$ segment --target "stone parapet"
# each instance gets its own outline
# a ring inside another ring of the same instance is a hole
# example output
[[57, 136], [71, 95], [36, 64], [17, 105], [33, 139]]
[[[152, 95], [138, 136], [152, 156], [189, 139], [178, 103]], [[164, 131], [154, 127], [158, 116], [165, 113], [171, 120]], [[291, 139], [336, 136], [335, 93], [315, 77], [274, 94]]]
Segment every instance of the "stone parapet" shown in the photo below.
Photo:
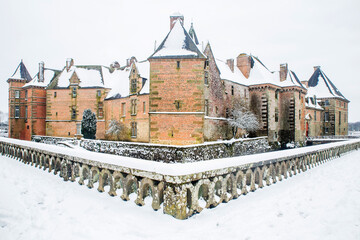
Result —
[[60, 142], [70, 142], [74, 144], [78, 144], [85, 149], [91, 151], [112, 154], [122, 156], [138, 158], [147, 160], [164, 162], [169, 163], [181, 162], [181, 163], [207, 160], [230, 157], [240, 156], [258, 153], [262, 153], [268, 151], [270, 148], [266, 137], [232, 140], [228, 141], [208, 142], [203, 144], [184, 146], [161, 145], [142, 143], [136, 143], [113, 141], [106, 141], [85, 139], [77, 140], [73, 138], [62, 138], [46, 136], [33, 136], [33, 141], [51, 144], [56, 144]]
[[230, 158], [199, 162], [170, 164], [123, 157], [80, 150], [74, 150], [38, 143], [4, 138], [0, 138], [0, 153], [4, 155], [58, 175], [66, 181], [77, 182], [90, 188], [96, 187], [99, 192], [106, 192], [112, 197], [117, 196], [126, 201], [130, 200], [130, 195], [134, 193], [136, 197], [135, 203], [140, 206], [145, 205], [144, 199], [149, 196], [152, 200], [152, 207], [155, 211], [163, 207], [163, 212], [179, 219], [185, 219], [196, 213], [200, 213], [205, 208], [213, 208], [221, 203], [230, 201], [248, 193], [283, 180], [341, 156], [360, 147], [360, 140], [350, 140], [316, 146]]

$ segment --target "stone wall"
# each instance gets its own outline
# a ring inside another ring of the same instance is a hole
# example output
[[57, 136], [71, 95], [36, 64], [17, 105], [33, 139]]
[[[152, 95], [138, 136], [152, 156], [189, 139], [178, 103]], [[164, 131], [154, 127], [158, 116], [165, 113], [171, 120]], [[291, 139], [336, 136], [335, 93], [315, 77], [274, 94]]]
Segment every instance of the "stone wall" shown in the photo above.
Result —
[[81, 151], [66, 151], [62, 148], [55, 146], [44, 146], [43, 144], [6, 138], [0, 138], [0, 154], [10, 157], [22, 162], [59, 175], [66, 181], [77, 182], [92, 189], [98, 181], [97, 191], [101, 192], [108, 191], [109, 195], [114, 197], [120, 195], [121, 200], [130, 201], [130, 193], [136, 193], [135, 203], [140, 206], [146, 205], [144, 199], [148, 197], [152, 199], [151, 203], [153, 210], [158, 210], [162, 207], [164, 213], [179, 219], [186, 219], [206, 208], [214, 208], [220, 204], [243, 196], [258, 189], [271, 185], [341, 156], [347, 152], [357, 150], [360, 146], [360, 140], [351, 140], [319, 146], [284, 151], [278, 154], [266, 153], [244, 158], [236, 158], [220, 159], [202, 163], [169, 164], [165, 163], [157, 163], [150, 166], [141, 160], [110, 155], [106, 155], [95, 153], [85, 153]]
[[230, 157], [246, 155], [265, 152], [269, 150], [270, 148], [266, 137], [261, 137], [248, 139], [229, 141], [225, 141], [186, 146], [173, 146], [163, 145], [132, 143], [127, 142], [107, 141], [94, 140], [86, 139], [76, 140], [72, 138], [62, 138], [43, 136], [33, 136], [33, 141], [56, 145], [59, 142], [70, 142], [74, 144], [80, 144], [80, 146], [90, 151], [113, 154], [123, 156], [170, 163], [179, 162], [191, 162]]

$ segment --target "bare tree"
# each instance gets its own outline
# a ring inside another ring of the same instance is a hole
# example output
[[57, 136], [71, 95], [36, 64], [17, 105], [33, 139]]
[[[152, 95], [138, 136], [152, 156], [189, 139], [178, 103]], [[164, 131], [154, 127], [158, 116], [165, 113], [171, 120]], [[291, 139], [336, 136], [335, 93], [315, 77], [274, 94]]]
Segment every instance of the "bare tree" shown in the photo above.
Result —
[[106, 138], [110, 140], [116, 140], [114, 141], [122, 140], [126, 140], [127, 138], [127, 130], [124, 124], [120, 123], [114, 119], [110, 121], [108, 130], [106, 132]]
[[248, 109], [247, 108], [247, 107], [242, 104], [238, 103], [234, 103], [234, 108], [231, 112], [231, 116], [229, 120], [228, 118], [229, 125], [232, 126], [233, 130], [233, 136], [235, 137], [239, 128], [246, 131], [247, 133], [255, 131], [259, 129], [260, 125], [258, 120], [255, 114]]

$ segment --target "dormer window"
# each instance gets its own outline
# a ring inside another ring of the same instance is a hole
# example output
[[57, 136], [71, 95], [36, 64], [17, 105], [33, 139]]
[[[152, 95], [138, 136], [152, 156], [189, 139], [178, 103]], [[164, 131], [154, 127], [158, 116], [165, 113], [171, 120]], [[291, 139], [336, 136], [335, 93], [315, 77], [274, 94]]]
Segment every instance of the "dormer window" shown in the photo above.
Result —
[[72, 97], [75, 98], [76, 98], [77, 94], [77, 89], [78, 88], [74, 87], [72, 89]]
[[132, 79], [131, 82], [131, 93], [133, 93], [133, 94], [137, 92], [137, 80], [136, 79]]

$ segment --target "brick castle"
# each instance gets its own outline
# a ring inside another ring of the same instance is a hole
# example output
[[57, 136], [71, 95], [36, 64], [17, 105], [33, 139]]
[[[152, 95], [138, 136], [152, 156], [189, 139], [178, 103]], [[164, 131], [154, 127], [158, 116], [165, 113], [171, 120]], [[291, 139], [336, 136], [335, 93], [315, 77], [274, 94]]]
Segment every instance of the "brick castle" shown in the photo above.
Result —
[[[75, 65], [74, 59], [67, 59], [65, 67], [61, 70], [46, 68], [43, 62], [39, 63], [39, 72], [32, 78], [22, 60], [15, 72], [7, 81], [9, 85], [9, 137], [30, 140], [32, 135], [43, 135], [63, 137], [80, 137], [82, 114], [85, 109], [90, 109], [97, 115], [97, 139], [108, 139], [107, 131], [112, 120], [118, 121], [123, 127], [123, 134], [117, 140], [177, 145], [187, 145], [232, 138], [233, 132], [229, 122], [232, 110], [240, 104], [256, 114], [261, 128], [251, 135], [268, 136], [270, 142], [303, 142], [306, 136], [339, 135], [346, 135], [348, 130], [348, 101], [319, 67], [315, 67], [313, 75], [307, 81], [301, 81], [287, 64], [281, 64], [278, 71], [270, 71], [257, 57], [243, 53], [234, 58], [223, 61], [216, 58], [209, 43], [202, 49], [192, 23], [190, 30], [186, 31], [183, 25], [184, 17], [180, 14], [173, 14], [170, 18], [170, 31], [164, 40], [147, 60], [139, 61], [134, 57], [128, 59], [123, 67], [116, 61], [109, 66], [93, 65], [89, 66]], [[236, 137], [240, 137], [245, 132], [239, 130]]]

